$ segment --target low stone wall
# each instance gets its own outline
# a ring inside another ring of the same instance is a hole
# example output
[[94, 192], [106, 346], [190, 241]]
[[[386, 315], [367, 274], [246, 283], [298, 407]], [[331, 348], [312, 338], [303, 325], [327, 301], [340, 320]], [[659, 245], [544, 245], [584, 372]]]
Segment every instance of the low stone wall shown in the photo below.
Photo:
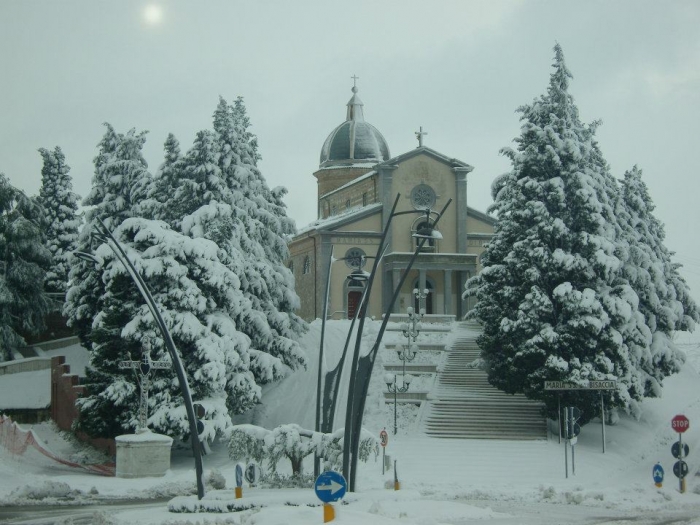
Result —
[[34, 371], [50, 369], [52, 365], [52, 362], [51, 358], [47, 358], [35, 357], [37, 358], [20, 359], [22, 360], [11, 361], [0, 363], [0, 375]]
[[[61, 430], [74, 432], [73, 427], [78, 418], [79, 414], [76, 404], [77, 399], [84, 393], [84, 386], [80, 385], [79, 376], [71, 374], [69, 365], [65, 364], [65, 357], [61, 356], [51, 357], [51, 418]], [[98, 438], [93, 438], [81, 432], [75, 432], [76, 437], [83, 441], [87, 442], [96, 448], [111, 456], [116, 456], [116, 445], [114, 439]]]

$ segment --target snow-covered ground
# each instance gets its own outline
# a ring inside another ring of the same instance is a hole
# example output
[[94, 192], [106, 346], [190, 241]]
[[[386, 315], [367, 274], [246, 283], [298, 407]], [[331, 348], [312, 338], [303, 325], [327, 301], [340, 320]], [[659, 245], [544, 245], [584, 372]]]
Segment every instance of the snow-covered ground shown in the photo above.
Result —
[[[606, 427], [606, 451], [603, 455], [601, 425], [597, 419], [583, 428], [575, 449], [575, 474], [564, 475], [564, 447], [554, 435], [548, 441], [437, 440], [413, 434], [418, 410], [399, 406], [399, 435], [392, 436], [393, 406], [383, 404], [383, 361], [397, 362], [392, 352], [380, 352], [368, 399], [364, 426], [376, 434], [385, 426], [390, 432], [386, 454], [396, 461], [401, 490], [393, 491], [393, 470], [382, 475], [381, 456], [359, 466], [358, 492], [345, 496], [346, 505], [336, 505], [338, 524], [464, 524], [673, 523], [700, 524], [700, 478], [695, 475], [700, 465], [700, 352], [697, 337], [683, 335], [679, 340], [689, 359], [682, 372], [664, 381], [664, 398], [645, 401], [643, 417], [638, 421], [623, 417], [617, 425]], [[59, 465], [31, 449], [22, 456], [10, 455], [0, 444], [0, 505], [80, 502], [107, 505], [110, 499], [170, 498], [193, 492], [194, 464], [186, 449], [174, 451], [171, 469], [163, 478], [127, 479], [100, 477]], [[117, 507], [95, 514], [94, 522], [109, 524], [307, 524], [323, 522], [321, 506], [312, 489], [265, 489], [244, 486], [243, 501], [262, 507], [230, 514], [176, 514], [168, 512], [166, 503], [142, 508]], [[264, 403], [249, 413], [236, 418], [235, 423], [251, 423], [269, 428], [285, 423], [297, 423], [306, 428], [313, 428], [320, 323], [316, 321], [302, 342], [309, 355], [310, 367], [265, 390]], [[671, 417], [682, 413], [690, 419], [690, 429], [682, 437], [690, 447], [687, 493], [680, 494], [678, 480], [673, 476], [671, 446], [678, 436], [671, 428]], [[75, 460], [86, 454], [80, 446], [67, 440], [48, 423], [34, 427], [48, 449], [63, 458]], [[205, 473], [216, 469], [225, 477], [229, 491], [235, 484], [235, 467], [223, 445], [215, 444], [211, 454], [204, 457]], [[349, 323], [341, 320], [328, 325], [326, 334], [328, 361], [333, 366], [341, 353]], [[652, 467], [659, 461], [667, 475], [661, 489], [653, 485]], [[366, 343], [373, 341], [379, 323], [373, 323], [365, 328]], [[208, 497], [230, 497], [230, 493], [208, 489]], [[54, 523], [73, 523], [72, 518], [57, 518]], [[342, 386], [339, 412], [346, 405]], [[386, 333], [387, 342], [396, 335]]]

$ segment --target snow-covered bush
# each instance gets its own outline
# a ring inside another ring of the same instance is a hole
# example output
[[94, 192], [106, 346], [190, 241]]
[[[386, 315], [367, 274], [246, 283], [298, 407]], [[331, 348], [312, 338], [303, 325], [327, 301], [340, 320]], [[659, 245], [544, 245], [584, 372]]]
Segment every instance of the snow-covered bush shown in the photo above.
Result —
[[[229, 455], [234, 461], [253, 459], [262, 465], [263, 460], [268, 460], [268, 470], [271, 474], [276, 473], [277, 463], [284, 457], [291, 461], [293, 476], [301, 476], [303, 459], [315, 453], [325, 460], [330, 467], [337, 470], [342, 462], [342, 454], [344, 430], [340, 429], [333, 433], [327, 434], [306, 430], [295, 424], [280, 425], [271, 431], [254, 425], [238, 425], [233, 428], [229, 445]], [[378, 439], [366, 429], [362, 429], [359, 451], [359, 459], [366, 462], [372, 453], [378, 454], [379, 443]]]

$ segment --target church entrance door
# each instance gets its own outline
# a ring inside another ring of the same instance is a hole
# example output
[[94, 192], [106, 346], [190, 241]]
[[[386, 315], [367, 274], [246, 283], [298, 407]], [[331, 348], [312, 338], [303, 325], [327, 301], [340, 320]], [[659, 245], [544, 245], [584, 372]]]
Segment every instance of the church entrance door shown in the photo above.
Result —
[[348, 291], [348, 300], [347, 315], [348, 319], [353, 319], [355, 315], [356, 311], [360, 304], [360, 301], [362, 297], [362, 291]]

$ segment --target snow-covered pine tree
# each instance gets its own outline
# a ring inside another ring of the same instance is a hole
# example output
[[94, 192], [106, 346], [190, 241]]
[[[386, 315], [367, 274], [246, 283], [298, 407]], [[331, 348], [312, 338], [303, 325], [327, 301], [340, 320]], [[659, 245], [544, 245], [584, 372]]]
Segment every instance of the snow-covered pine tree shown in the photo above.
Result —
[[[117, 133], [111, 125], [106, 123], [106, 131], [98, 146], [98, 154], [94, 160], [95, 170], [89, 195], [85, 198], [83, 204], [89, 207], [85, 214], [86, 220], [79, 234], [77, 250], [90, 253], [96, 246], [92, 236], [96, 219], [101, 219], [111, 231], [124, 220], [132, 216], [133, 210], [135, 189], [145, 187], [143, 179], [150, 178], [142, 153], [146, 132], [137, 133], [133, 128], [125, 134]], [[67, 292], [64, 313], [70, 326], [76, 328], [84, 346], [90, 349], [93, 320], [100, 310], [99, 300], [104, 292], [104, 285], [100, 272], [95, 270], [94, 265], [77, 258], [73, 258], [69, 275], [70, 283]]]
[[260, 157], [257, 151], [257, 138], [249, 131], [250, 123], [242, 98], [240, 96], [232, 107], [221, 97], [213, 116], [213, 123], [220, 149], [219, 164], [223, 178], [231, 191], [234, 214], [245, 230], [245, 234], [240, 236], [241, 247], [248, 260], [244, 268], [243, 289], [257, 310], [264, 312], [269, 330], [246, 330], [252, 341], [252, 347], [264, 353], [254, 354], [253, 368], [259, 381], [264, 382], [277, 379], [278, 375], [271, 375], [266, 354], [279, 359], [289, 367], [295, 368], [304, 364], [305, 360], [303, 352], [296, 341], [297, 336], [305, 331], [306, 325], [294, 312], [299, 306], [299, 299], [295, 291], [293, 275], [284, 263], [289, 257], [287, 241], [296, 231], [294, 223], [287, 215], [282, 199], [285, 192], [283, 188], [269, 189], [256, 163]]
[[645, 387], [645, 395], [655, 397], [660, 395], [661, 381], [670, 374], [678, 372], [685, 358], [672, 342], [673, 332], [681, 330], [693, 330], [700, 317], [697, 306], [691, 297], [688, 286], [678, 272], [678, 265], [672, 261], [672, 254], [666, 247], [664, 226], [653, 213], [654, 205], [646, 185], [642, 179], [642, 171], [636, 166], [626, 172], [622, 181], [622, 202], [624, 207], [626, 232], [629, 240], [630, 252], [629, 262], [625, 266], [625, 271], [639, 298], [639, 307], [652, 334], [652, 343], [641, 361], [642, 367], [648, 375]]
[[79, 197], [72, 190], [72, 180], [69, 172], [70, 168], [65, 161], [65, 156], [58, 145], [52, 152], [43, 148], [39, 150], [43, 159], [42, 176], [42, 183], [39, 195], [39, 201], [45, 209], [48, 226], [46, 234], [46, 245], [52, 255], [52, 263], [46, 277], [45, 288], [47, 292], [60, 293], [65, 293], [67, 286], [72, 252], [76, 249], [81, 220], [77, 214]]
[[[239, 278], [220, 261], [226, 255], [214, 242], [201, 238], [193, 238], [172, 230], [164, 222], [137, 218], [125, 219], [113, 233], [127, 251], [129, 258], [146, 281], [181, 356], [193, 398], [207, 408], [207, 423], [204, 436], [210, 439], [227, 432], [232, 423], [230, 414], [244, 411], [260, 400], [260, 391], [249, 368], [249, 339], [237, 329], [228, 312], [250, 306], [241, 298]], [[101, 359], [94, 359], [85, 384], [88, 394], [79, 400], [80, 413], [91, 416], [81, 418], [81, 427], [92, 434], [110, 437], [132, 430], [137, 426], [139, 392], [135, 376], [129, 371], [119, 370], [118, 362], [127, 358], [140, 359], [142, 348], [149, 347], [152, 359], [170, 361], [162, 336], [148, 308], [132, 283], [125, 269], [107, 246], [101, 245], [96, 252], [104, 261], [105, 293], [101, 302], [102, 309], [95, 320], [93, 337]], [[154, 370], [149, 399], [149, 429], [183, 439], [190, 433], [180, 388], [173, 370]]]
[[[511, 159], [513, 169], [494, 184], [494, 203], [490, 209], [498, 215], [495, 233], [483, 256], [484, 270], [467, 283], [466, 295], [475, 295], [478, 301], [469, 316], [483, 322], [484, 331], [479, 340], [491, 384], [509, 393], [521, 392], [531, 398], [544, 401], [549, 415], [556, 417], [557, 395], [543, 389], [546, 380], [560, 380], [584, 383], [590, 380], [618, 379], [618, 390], [608, 394], [606, 404], [631, 410], [644, 395], [643, 376], [630, 345], [646, 346], [650, 343], [649, 332], [638, 309], [638, 298], [620, 271], [628, 252], [615, 216], [617, 189], [594, 139], [596, 124], [584, 125], [580, 120], [577, 107], [568, 91], [571, 74], [566, 67], [561, 47], [556, 44], [554, 68], [546, 94], [519, 109], [522, 124], [516, 150], [507, 148], [502, 151]], [[562, 402], [579, 406], [584, 423], [598, 414], [598, 397], [576, 391], [563, 394]]]
[[43, 234], [46, 224], [43, 208], [39, 202], [28, 197], [22, 192], [11, 185], [5, 175], [0, 172], [0, 361], [11, 360], [13, 350], [24, 343], [22, 335], [39, 333], [44, 327], [44, 319], [50, 308], [50, 301], [42, 288], [51, 259], [51, 254], [45, 246]]
[[164, 143], [164, 160], [151, 180], [149, 180], [148, 187], [141, 193], [145, 194], [136, 207], [136, 215], [146, 218], [161, 220], [172, 223], [175, 218], [174, 212], [165, 205], [172, 197], [179, 182], [179, 171], [181, 156], [179, 142], [171, 132]]
[[[226, 431], [231, 424], [230, 414], [244, 411], [260, 400], [260, 390], [250, 370], [249, 338], [236, 327], [237, 319], [263, 318], [242, 295], [238, 275], [231, 270], [232, 260], [240, 261], [240, 256], [231, 251], [236, 235], [231, 209], [225, 200], [232, 200], [218, 170], [215, 138], [212, 132], [205, 131], [198, 134], [193, 148], [181, 159], [176, 141], [171, 136], [166, 143], [166, 161], [157, 179], [142, 181], [139, 186], [145, 198], [132, 207], [132, 215], [138, 210], [171, 220], [177, 229], [169, 227], [165, 222], [134, 217], [124, 219], [114, 232], [150, 289], [182, 358], [194, 399], [207, 407], [209, 422], [204, 434], [211, 438]], [[118, 368], [118, 363], [131, 355], [137, 358], [145, 345], [150, 346], [152, 359], [170, 360], [150, 313], [122, 265], [114, 259], [110, 249], [102, 244], [96, 253], [106, 261], [102, 273], [104, 292], [99, 300], [100, 312], [93, 322], [91, 336], [96, 357], [85, 383], [88, 394], [80, 402], [81, 413], [92, 415], [81, 419], [81, 426], [94, 435], [112, 436], [133, 429], [137, 423], [138, 391], [134, 377]], [[151, 386], [149, 427], [175, 437], [186, 437], [189, 431], [180, 391], [171, 371], [157, 373]]]
[[[83, 344], [91, 353], [91, 365], [86, 372], [86, 401], [102, 392], [117, 389], [122, 376], [113, 374], [118, 361], [126, 359], [129, 353], [139, 356], [140, 348], [136, 343], [126, 344], [120, 339], [121, 330], [136, 314], [135, 306], [128, 310], [116, 306], [105, 283], [109, 281], [114, 293], [121, 297], [123, 305], [134, 306], [138, 292], [128, 276], [117, 272], [115, 264], [96, 268], [94, 264], [75, 257], [71, 261], [64, 313], [70, 326], [75, 328]], [[117, 133], [111, 125], [105, 123], [106, 131], [98, 146], [98, 154], [94, 160], [95, 169], [90, 192], [82, 204], [91, 207], [85, 212], [86, 219], [78, 238], [78, 251], [91, 253], [99, 249], [101, 242], [93, 237], [94, 226], [99, 217], [111, 231], [132, 215], [135, 189], [145, 187], [142, 179], [149, 177], [146, 163], [141, 153], [145, 140], [145, 132], [138, 133], [132, 129], [125, 134]], [[126, 423], [122, 414], [114, 411], [114, 406], [107, 404], [93, 405], [88, 409], [81, 407], [80, 427], [91, 435], [112, 437], [123, 432]]]

